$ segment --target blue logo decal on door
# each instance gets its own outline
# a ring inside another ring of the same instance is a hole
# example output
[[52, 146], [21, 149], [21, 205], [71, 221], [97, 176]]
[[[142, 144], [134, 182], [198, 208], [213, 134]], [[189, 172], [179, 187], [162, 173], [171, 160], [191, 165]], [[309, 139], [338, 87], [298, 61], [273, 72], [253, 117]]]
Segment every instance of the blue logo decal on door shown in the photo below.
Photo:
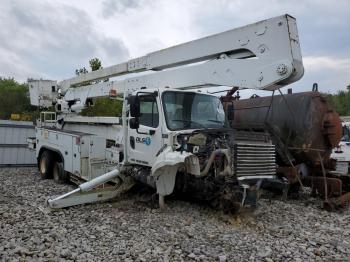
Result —
[[146, 137], [144, 140], [144, 142], [147, 146], [151, 144], [151, 140], [150, 137]]
[[138, 143], [142, 143], [148, 146], [151, 144], [151, 138], [149, 137], [142, 138], [138, 137], [136, 137], [136, 142]]

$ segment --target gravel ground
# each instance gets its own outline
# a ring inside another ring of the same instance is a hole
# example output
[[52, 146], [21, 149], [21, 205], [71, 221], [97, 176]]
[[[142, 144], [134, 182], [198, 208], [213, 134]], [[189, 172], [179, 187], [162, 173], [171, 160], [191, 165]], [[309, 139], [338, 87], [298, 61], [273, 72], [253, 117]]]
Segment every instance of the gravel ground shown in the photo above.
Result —
[[235, 217], [225, 215], [210, 209], [186, 202], [171, 200], [167, 201], [168, 208], [164, 211], [155, 208], [135, 194], [128, 194], [113, 202], [81, 206], [48, 213], [43, 207], [47, 197], [67, 192], [74, 186], [56, 184], [51, 180], [41, 180], [38, 175], [36, 169], [8, 169], [0, 169], [0, 261], [41, 261], [75, 260], [80, 261], [231, 261], [350, 261], [350, 208], [346, 209], [343, 213], [329, 213], [318, 208], [319, 202], [315, 199], [289, 200], [285, 202], [274, 199], [261, 199], [259, 208], [253, 213], [241, 214]]

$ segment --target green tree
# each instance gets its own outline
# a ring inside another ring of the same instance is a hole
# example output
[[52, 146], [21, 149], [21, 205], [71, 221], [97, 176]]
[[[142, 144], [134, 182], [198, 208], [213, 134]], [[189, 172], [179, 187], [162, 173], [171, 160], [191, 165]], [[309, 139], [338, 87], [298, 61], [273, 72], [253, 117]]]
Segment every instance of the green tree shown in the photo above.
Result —
[[338, 91], [338, 93], [334, 95], [328, 95], [329, 100], [339, 114], [343, 116], [349, 116], [350, 114], [350, 85], [348, 85], [347, 88], [347, 90], [344, 90]]
[[98, 70], [102, 68], [102, 64], [100, 60], [101, 59], [95, 58], [91, 59], [90, 58], [89, 63], [90, 67], [92, 71], [94, 71]]
[[108, 98], [99, 98], [94, 101], [94, 105], [90, 107], [85, 108], [82, 112], [81, 114], [85, 116], [119, 116], [121, 115], [122, 107], [122, 102], [117, 100], [113, 100]]
[[20, 84], [12, 78], [0, 78], [0, 119], [10, 119], [12, 113], [20, 114], [27, 113], [33, 113], [36, 108], [31, 106], [28, 94], [28, 86], [25, 84]]
[[[102, 63], [100, 59], [98, 58], [94, 58], [89, 60], [89, 64], [91, 69], [91, 71], [95, 71], [101, 69], [102, 67]], [[85, 67], [81, 67], [83, 68], [77, 69], [75, 70], [75, 74], [78, 75], [84, 74], [88, 73], [88, 71]]]
[[77, 69], [75, 70], [75, 74], [78, 75], [84, 74], [88, 73], [88, 71], [84, 66], [83, 68]]

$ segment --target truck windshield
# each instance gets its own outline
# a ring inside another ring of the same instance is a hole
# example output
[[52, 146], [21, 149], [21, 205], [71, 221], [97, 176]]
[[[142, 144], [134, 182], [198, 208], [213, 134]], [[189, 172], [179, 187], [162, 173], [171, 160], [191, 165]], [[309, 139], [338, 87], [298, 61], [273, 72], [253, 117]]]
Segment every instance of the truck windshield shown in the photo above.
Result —
[[217, 128], [228, 127], [221, 101], [217, 97], [209, 95], [191, 92], [176, 92], [168, 91], [163, 93], [162, 100], [168, 129], [173, 130], [196, 129]]

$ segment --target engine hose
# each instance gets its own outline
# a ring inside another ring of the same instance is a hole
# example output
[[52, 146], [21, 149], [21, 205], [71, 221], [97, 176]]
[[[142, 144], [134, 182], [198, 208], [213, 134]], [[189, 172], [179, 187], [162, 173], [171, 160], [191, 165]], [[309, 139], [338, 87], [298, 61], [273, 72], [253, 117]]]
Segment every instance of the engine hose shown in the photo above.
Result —
[[232, 173], [231, 168], [231, 163], [230, 158], [228, 154], [228, 149], [217, 149], [212, 152], [209, 158], [205, 167], [200, 173], [199, 177], [202, 177], [207, 176], [210, 169], [214, 161], [216, 156], [219, 154], [224, 154], [228, 162], [225, 167], [225, 168], [221, 173], [220, 171], [220, 175], [228, 175]]

